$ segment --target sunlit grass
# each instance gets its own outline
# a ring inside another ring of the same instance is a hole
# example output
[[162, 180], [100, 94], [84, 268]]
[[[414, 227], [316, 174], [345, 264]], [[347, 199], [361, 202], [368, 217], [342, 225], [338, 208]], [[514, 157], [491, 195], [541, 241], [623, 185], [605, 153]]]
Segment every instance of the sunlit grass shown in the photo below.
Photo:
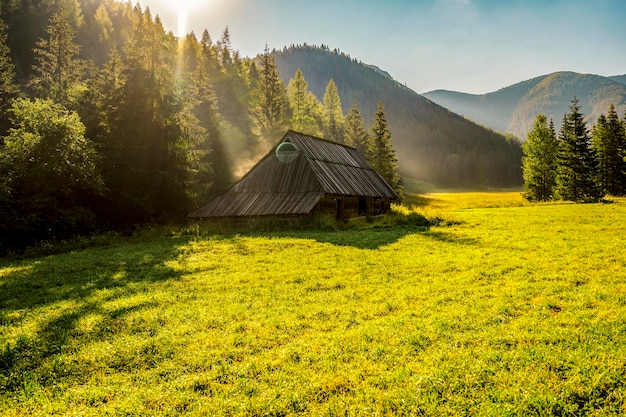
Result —
[[[337, 230], [310, 230], [219, 234], [197, 227], [179, 233], [154, 231], [125, 242], [58, 255], [0, 263], [0, 415], [8, 415], [421, 415], [618, 415], [626, 413], [626, 199], [615, 199], [613, 204], [569, 205], [527, 205], [518, 193], [423, 194], [424, 206], [394, 207], [396, 220]], [[431, 228], [416, 221], [424, 216]]]

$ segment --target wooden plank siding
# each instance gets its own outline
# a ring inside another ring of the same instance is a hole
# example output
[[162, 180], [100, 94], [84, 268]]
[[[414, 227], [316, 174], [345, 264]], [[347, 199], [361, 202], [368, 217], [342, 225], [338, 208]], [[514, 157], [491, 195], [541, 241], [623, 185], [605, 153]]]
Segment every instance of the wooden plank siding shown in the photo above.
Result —
[[[357, 199], [361, 197], [376, 200], [382, 199], [389, 201], [399, 198], [395, 192], [367, 162], [363, 156], [354, 148], [295, 132], [289, 130], [276, 147], [225, 193], [193, 213], [189, 217], [227, 217], [307, 214], [312, 212], [325, 195], [335, 200], [344, 198]], [[281, 162], [275, 155], [277, 147], [284, 142], [290, 142], [295, 145], [299, 153], [297, 157], [289, 162]]]

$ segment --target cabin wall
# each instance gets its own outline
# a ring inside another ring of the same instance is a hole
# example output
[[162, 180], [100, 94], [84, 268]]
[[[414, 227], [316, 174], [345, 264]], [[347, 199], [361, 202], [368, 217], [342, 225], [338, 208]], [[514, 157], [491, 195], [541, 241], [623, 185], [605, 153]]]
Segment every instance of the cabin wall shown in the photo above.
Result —
[[325, 195], [320, 200], [314, 209], [314, 213], [333, 215], [336, 219], [343, 220], [355, 217], [364, 216], [374, 216], [387, 213], [390, 209], [390, 199], [381, 198], [352, 196], [341, 196]]

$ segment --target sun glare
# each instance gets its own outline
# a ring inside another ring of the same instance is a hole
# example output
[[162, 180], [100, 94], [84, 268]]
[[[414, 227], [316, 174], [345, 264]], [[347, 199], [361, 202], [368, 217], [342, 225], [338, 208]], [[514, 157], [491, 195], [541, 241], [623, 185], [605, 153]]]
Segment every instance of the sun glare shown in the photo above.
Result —
[[177, 0], [175, 1], [167, 1], [170, 7], [176, 10], [178, 18], [178, 29], [177, 33], [179, 37], [184, 37], [187, 33], [187, 22], [189, 14], [195, 12], [202, 6], [206, 7], [210, 3], [206, 0]]

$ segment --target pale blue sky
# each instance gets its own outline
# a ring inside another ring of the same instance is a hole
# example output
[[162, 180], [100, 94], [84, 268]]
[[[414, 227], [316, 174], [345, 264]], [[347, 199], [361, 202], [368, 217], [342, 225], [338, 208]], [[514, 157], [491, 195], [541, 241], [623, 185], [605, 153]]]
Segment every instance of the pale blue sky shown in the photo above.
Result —
[[153, 15], [158, 13], [167, 28], [178, 34], [179, 23], [184, 21], [187, 31], [194, 30], [199, 37], [206, 27], [214, 40], [219, 39], [225, 26], [229, 26], [233, 47], [239, 50], [242, 56], [253, 56], [262, 52], [266, 44], [271, 48], [279, 49], [292, 44], [324, 44], [338, 49], [363, 62], [375, 65], [389, 72], [395, 79], [420, 93], [436, 89], [446, 89], [474, 93], [486, 93], [534, 77], [563, 70], [604, 75], [626, 75], [626, 0], [420, 0], [388, 1], [360, 0], [139, 0], [143, 6], [149, 6]]

